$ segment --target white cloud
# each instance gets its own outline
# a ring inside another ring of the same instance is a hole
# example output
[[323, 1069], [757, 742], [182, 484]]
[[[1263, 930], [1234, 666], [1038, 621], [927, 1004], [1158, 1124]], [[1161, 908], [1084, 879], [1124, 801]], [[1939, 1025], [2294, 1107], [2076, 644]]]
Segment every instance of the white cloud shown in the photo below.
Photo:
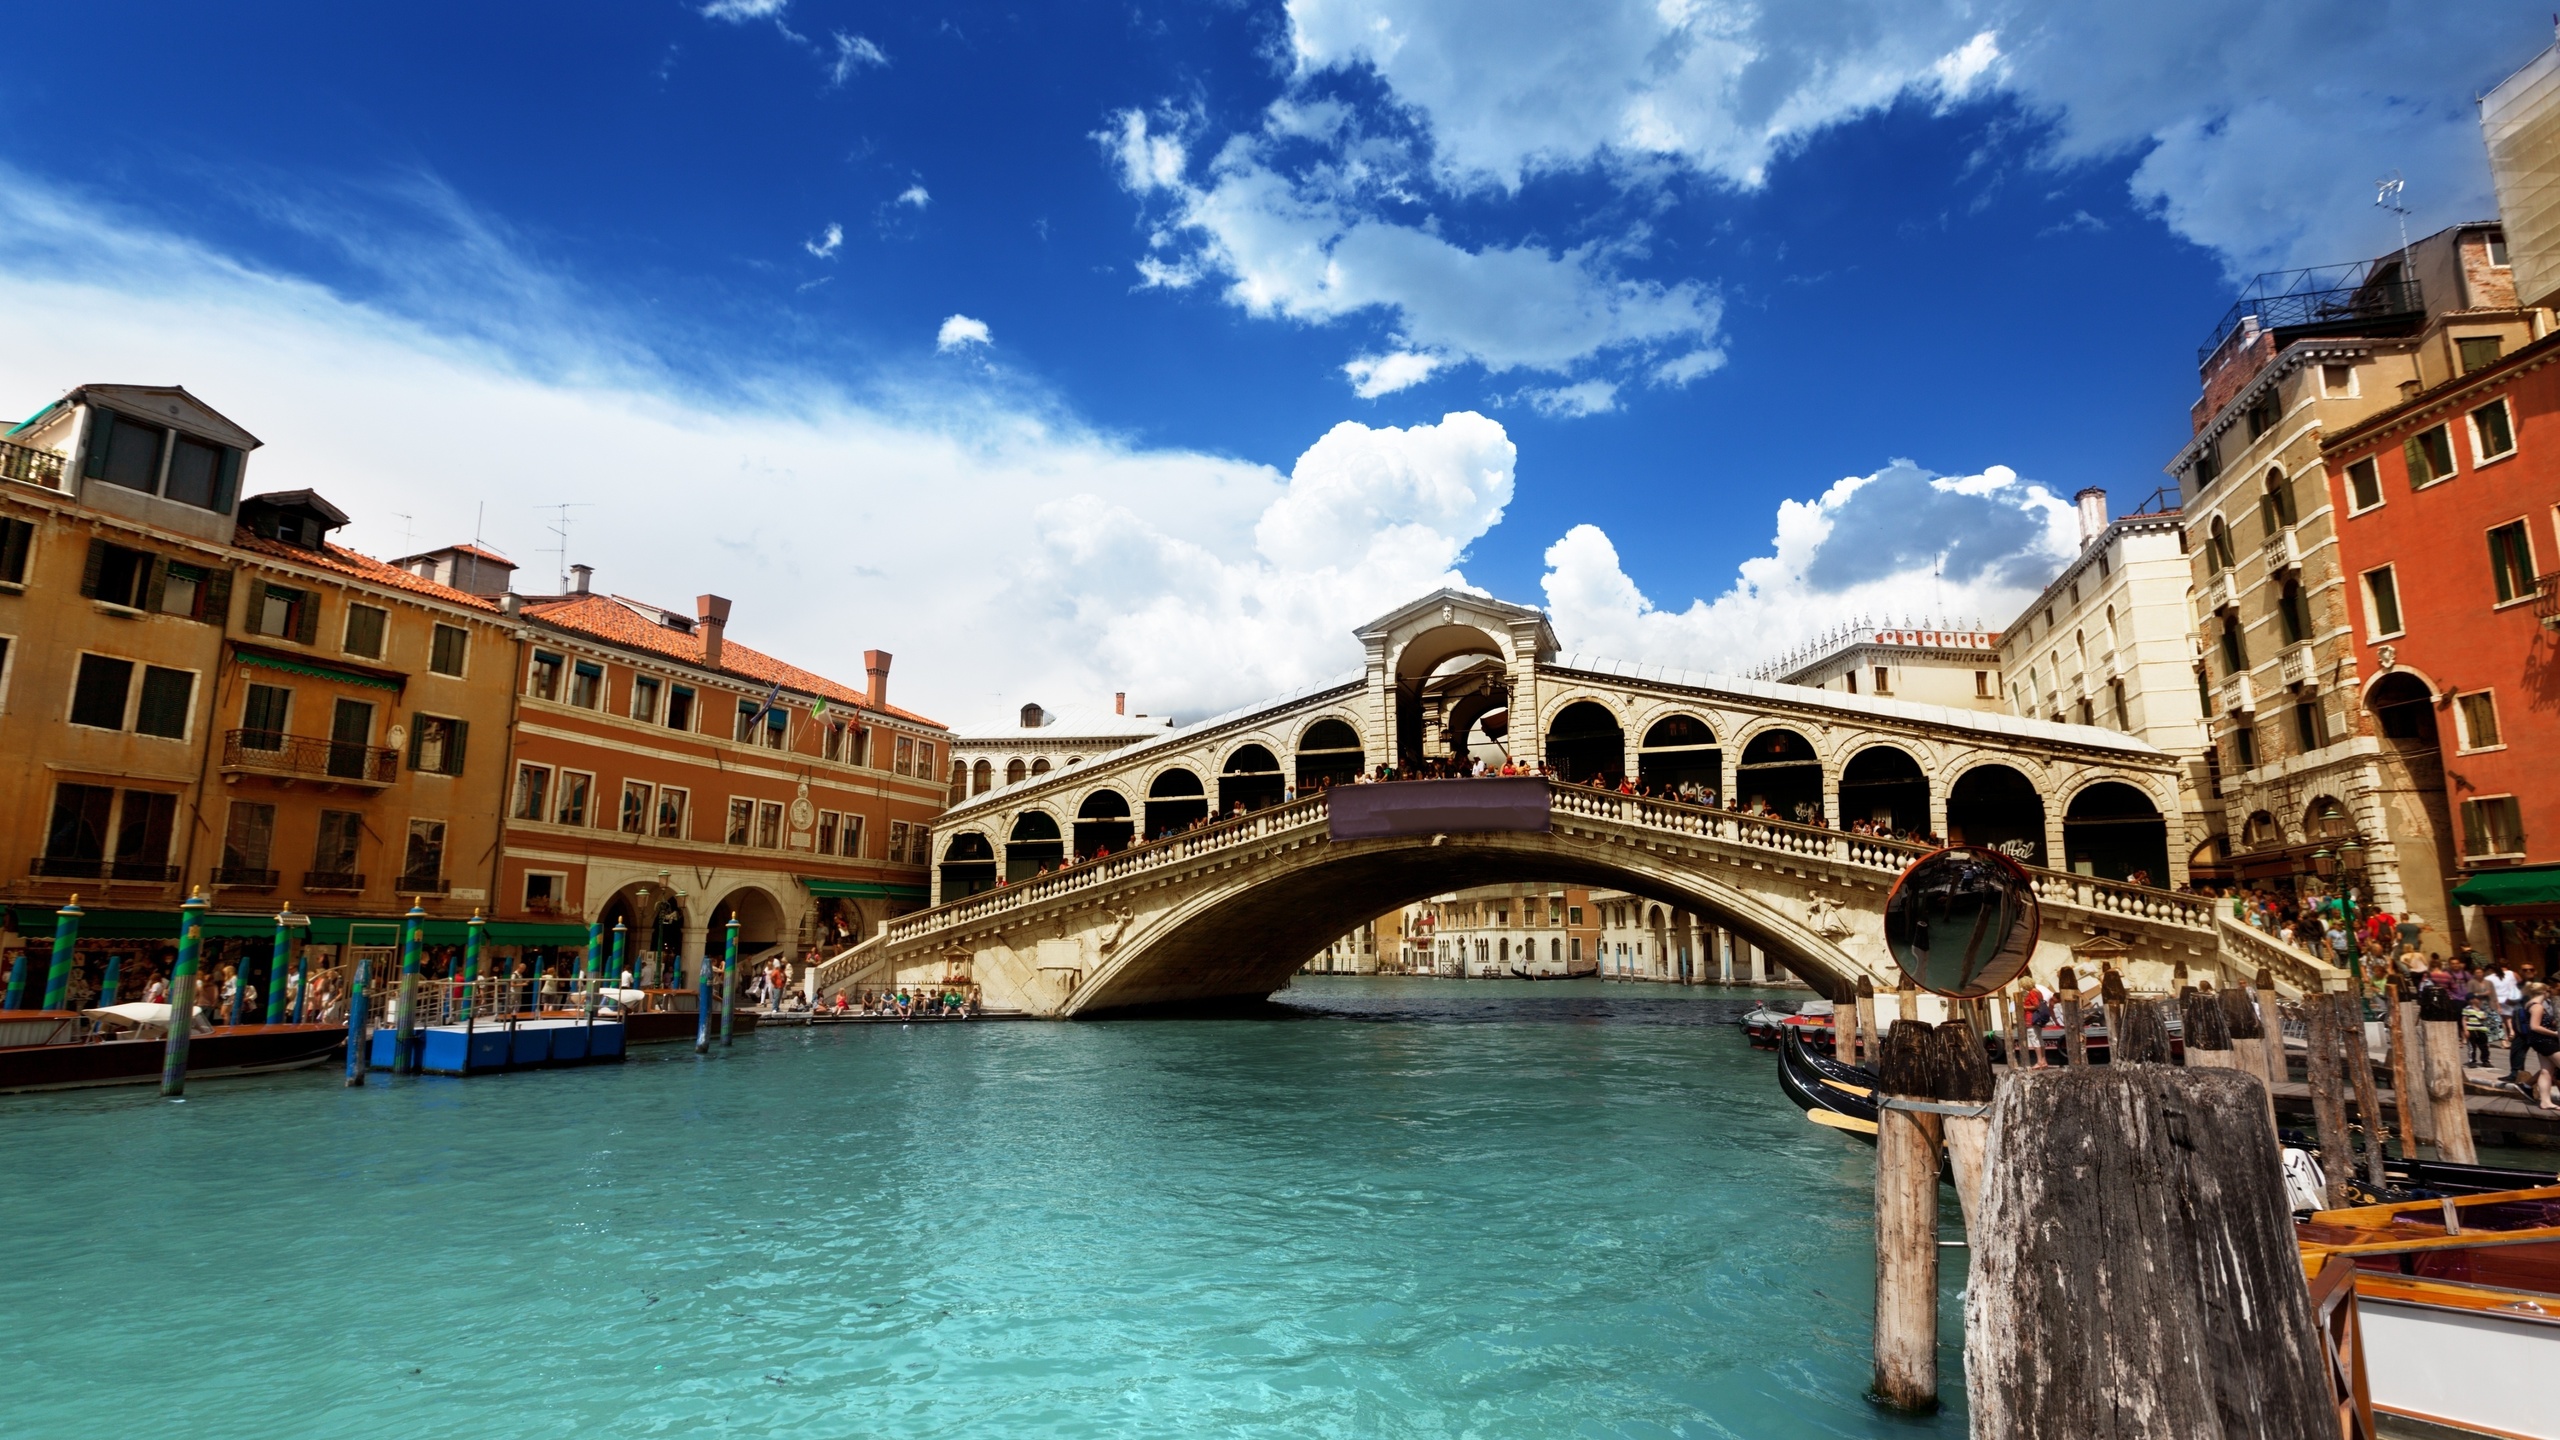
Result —
[[705, 17], [739, 23], [753, 20], [779, 17], [786, 8], [789, 0], [711, 0], [698, 11]]
[[1250, 313], [1322, 324], [1372, 312], [1388, 318], [1411, 350], [1433, 352], [1445, 364], [1468, 360], [1496, 373], [1518, 368], [1560, 373], [1614, 352], [1704, 347], [1720, 323], [1721, 301], [1695, 281], [1667, 284], [1622, 277], [1617, 252], [1596, 242], [1555, 251], [1536, 243], [1467, 249], [1424, 228], [1367, 217], [1363, 200], [1330, 171], [1293, 178], [1272, 167], [1257, 143], [1243, 138], [1223, 148], [1201, 185], [1187, 179], [1185, 145], [1131, 111], [1099, 137], [1119, 164], [1124, 184], [1141, 196], [1162, 197], [1171, 207], [1139, 268], [1148, 284], [1179, 289], [1210, 273], [1227, 279], [1226, 299]]
[[[407, 314], [364, 303], [86, 205], [0, 166], [0, 311], [47, 345], [0, 347], [0, 406], [25, 415], [82, 381], [179, 381], [267, 442], [248, 462], [251, 491], [316, 488], [356, 517], [340, 541], [381, 556], [412, 549], [399, 512], [414, 514], [418, 546], [469, 537], [485, 501], [487, 540], [522, 561], [525, 589], [553, 584], [542, 505], [578, 501], [570, 560], [596, 565], [598, 587], [677, 606], [708, 590], [736, 600], [732, 638], [858, 685], [864, 647], [896, 652], [893, 700], [948, 719], [982, 711], [997, 694], [1096, 700], [1122, 689], [1150, 712], [1201, 715], [1359, 664], [1349, 627], [1441, 583], [1511, 496], [1513, 451], [1499, 424], [1471, 414], [1399, 430], [1347, 425], [1315, 438], [1292, 472], [1190, 451], [1140, 448], [1077, 426], [1050, 401], [892, 373], [870, 400], [806, 374], [753, 374], [714, 394], [674, 379], [565, 285], [534, 287], [485, 257], [448, 261], [392, 249], [383, 263], [433, 276]], [[479, 337], [472, 316], [432, 308], [502, 304], [513, 316], [504, 341]], [[467, 416], [471, 465], [454, 466], [455, 416]], [[402, 436], [452, 438], [452, 443], [386, 444]]]
[[819, 240], [804, 242], [804, 248], [815, 257], [823, 259], [832, 258], [838, 251], [844, 238], [841, 224], [829, 223]]
[[890, 61], [880, 47], [866, 37], [838, 31], [830, 34], [832, 54], [828, 60], [828, 73], [832, 84], [841, 85], [859, 68], [885, 68]]
[[956, 313], [944, 319], [937, 333], [937, 349], [946, 352], [961, 350], [971, 345], [991, 345], [991, 335], [988, 325], [983, 321]]
[[930, 201], [929, 191], [920, 183], [911, 185], [897, 196], [895, 203], [911, 206], [918, 210], [926, 209]]
[[1948, 617], [2003, 628], [2077, 550], [2077, 521], [2071, 505], [1998, 465], [1971, 476], [1937, 477], [1904, 460], [1871, 475], [1843, 478], [1813, 501], [1785, 501], [1779, 506], [1770, 553], [1743, 562], [1731, 584], [1712, 599], [1692, 598], [1684, 609], [1662, 609], [1626, 574], [1614, 545], [1599, 526], [1578, 524], [1546, 552], [1543, 587], [1560, 637], [1569, 648], [1712, 670], [1739, 671], [1798, 646], [1851, 617]]
[[1657, 385], [1684, 387], [1695, 379], [1719, 369], [1727, 362], [1724, 352], [1716, 348], [1703, 348], [1688, 352], [1665, 361], [1653, 368], [1649, 378]]
[[2219, 252], [2234, 271], [2363, 257], [2390, 248], [2393, 228], [2369, 206], [2373, 178], [2395, 168], [2426, 181], [2413, 196], [2425, 228], [2494, 213], [2471, 99], [2548, 42], [2525, 15], [2511, 23], [2447, 23], [2441, 7], [2418, 0], [2376, 0], [2350, 16], [2324, 0], [2275, 0], [2236, 8], [2217, 0], [2103, 6], [2057, 0], [1843, 0], [1819, 7], [1726, 0], [1597, 0], [1569, 7], [1514, 6], [1496, 24], [1466, 0], [1290, 0], [1291, 44], [1300, 76], [1370, 66], [1428, 126], [1434, 167], [1445, 185], [1517, 187], [1530, 173], [1602, 165], [1641, 186], [1646, 159], [1669, 158], [1742, 187], [1759, 185], [1771, 164], [1812, 134], [1915, 93], [1945, 102], [1998, 90], [2053, 121], [2056, 161], [2141, 154], [2130, 188], [2182, 235]]
[[1609, 412], [1617, 408], [1615, 382], [1593, 379], [1566, 386], [1525, 391], [1523, 396], [1537, 412], [1552, 418], [1580, 418]]
[[1445, 363], [1442, 357], [1424, 352], [1397, 350], [1384, 355], [1358, 357], [1341, 367], [1352, 381], [1355, 393], [1362, 398], [1375, 398], [1420, 384]]

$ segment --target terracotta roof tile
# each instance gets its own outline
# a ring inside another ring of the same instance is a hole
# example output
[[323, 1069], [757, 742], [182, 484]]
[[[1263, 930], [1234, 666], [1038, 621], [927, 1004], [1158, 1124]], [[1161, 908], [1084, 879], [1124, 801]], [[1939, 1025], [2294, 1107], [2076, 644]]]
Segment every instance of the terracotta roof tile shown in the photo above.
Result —
[[234, 539], [236, 548], [474, 609], [494, 613], [500, 608], [496, 600], [445, 586], [332, 543], [318, 552], [243, 532]]
[[641, 604], [602, 594], [588, 594], [526, 601], [522, 613], [547, 625], [731, 675], [765, 687], [778, 683], [796, 693], [825, 696], [831, 703], [892, 716], [941, 730], [942, 722], [893, 706], [869, 706], [864, 692], [767, 655], [730, 639], [724, 639], [720, 666], [704, 666], [702, 636], [651, 619], [633, 606]]

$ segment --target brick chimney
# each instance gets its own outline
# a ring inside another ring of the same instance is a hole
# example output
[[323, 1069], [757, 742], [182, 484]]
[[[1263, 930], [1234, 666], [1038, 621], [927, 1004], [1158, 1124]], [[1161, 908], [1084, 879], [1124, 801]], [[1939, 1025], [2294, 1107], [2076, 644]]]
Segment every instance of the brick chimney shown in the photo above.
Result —
[[1127, 712], [1125, 707], [1126, 697], [1125, 692], [1115, 692], [1115, 714], [1125, 716]]
[[703, 646], [703, 663], [709, 668], [719, 668], [721, 664], [726, 624], [731, 610], [731, 601], [718, 595], [705, 594], [697, 597], [697, 616], [696, 633], [701, 637]]
[[2074, 497], [2078, 515], [2080, 543], [2085, 550], [2109, 526], [2108, 491], [2099, 487], [2089, 487], [2077, 492]]
[[862, 654], [867, 678], [866, 703], [875, 710], [886, 708], [887, 683], [893, 657], [889, 652], [878, 650], [867, 650]]

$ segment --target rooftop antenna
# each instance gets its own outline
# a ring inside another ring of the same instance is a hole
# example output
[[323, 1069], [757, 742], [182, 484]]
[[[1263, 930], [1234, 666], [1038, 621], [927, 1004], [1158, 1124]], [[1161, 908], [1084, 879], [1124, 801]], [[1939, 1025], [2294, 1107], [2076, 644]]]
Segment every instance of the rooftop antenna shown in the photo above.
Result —
[[414, 515], [400, 512], [393, 512], [395, 516], [403, 521], [404, 542], [403, 547], [404, 553], [414, 552]]
[[2400, 171], [2395, 169], [2388, 177], [2376, 182], [2375, 206], [2393, 212], [2397, 219], [2403, 268], [2401, 277], [2404, 284], [2414, 278], [2407, 227], [2407, 219], [2410, 212], [2403, 202], [2405, 182]]
[[534, 507], [558, 511], [555, 523], [545, 528], [558, 537], [559, 544], [552, 548], [559, 559], [557, 594], [567, 595], [569, 587], [569, 577], [566, 559], [571, 518], [568, 512], [575, 508], [591, 508], [590, 502], [557, 502], [553, 504]]

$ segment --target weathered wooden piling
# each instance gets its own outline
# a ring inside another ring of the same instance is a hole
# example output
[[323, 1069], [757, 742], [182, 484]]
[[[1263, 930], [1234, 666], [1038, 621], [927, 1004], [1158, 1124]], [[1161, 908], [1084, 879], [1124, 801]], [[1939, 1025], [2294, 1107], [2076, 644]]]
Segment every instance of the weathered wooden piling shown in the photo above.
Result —
[[2254, 999], [2245, 988], [2223, 990], [2215, 997], [2223, 1014], [2224, 1030], [2229, 1039], [2233, 1066], [2266, 1080], [2267, 1066], [2264, 1053], [2266, 1038]]
[[2339, 1029], [2343, 1053], [2364, 1135], [2368, 1185], [2377, 1193], [2387, 1190], [2386, 1151], [2389, 1123], [2381, 1108], [2365, 1026], [2362, 994], [2350, 992], [2330, 997], [2339, 1008]]
[[2259, 1087], [2232, 1071], [2121, 1065], [2004, 1075], [1991, 1111], [1985, 1186], [1968, 1277], [1965, 1354], [1973, 1437], [1980, 1440], [2296, 1440], [2337, 1432], [2283, 1189], [2277, 1146], [2260, 1118]]
[[2352, 1172], [2352, 1156], [2346, 1120], [2336, 1008], [2324, 994], [2306, 996], [2303, 1005], [2307, 1024], [2306, 1081], [2310, 1093], [2326, 1185], [2327, 1208], [2338, 1208], [2348, 1202], [2348, 1178]]
[[2225, 1012], [2218, 996], [2209, 990], [2191, 989], [2178, 996], [2184, 1064], [2199, 1068], [2236, 1068], [2237, 1062]]
[[2432, 1110], [2434, 1138], [2440, 1158], [2453, 1163], [2478, 1164], [2478, 1156], [2465, 1099], [2464, 1076], [2466, 1049], [2462, 1026], [2462, 1005], [2445, 992], [2431, 988], [2420, 993], [2416, 1028], [2425, 1065], [2425, 1086]]
[[2057, 977], [2054, 1005], [2057, 1021], [2063, 1031], [2063, 1041], [2066, 1065], [2076, 1067], [2089, 1064], [2078, 982], [2073, 967], [2066, 965], [2061, 968]]
[[2262, 966], [2257, 972], [2252, 990], [2265, 1040], [2265, 1056], [2268, 1065], [2267, 1078], [2271, 1085], [2286, 1083], [2290, 1078], [2290, 1065], [2278, 992], [2270, 968]]
[[2433, 1140], [2432, 1105], [2425, 1097], [2424, 1070], [2415, 1053], [2416, 1023], [2414, 1000], [2407, 997], [2399, 977], [2392, 978], [2386, 990], [2389, 1064], [2393, 1081], [2393, 1102], [2403, 1158], [2417, 1159], [2420, 1144]]
[[2170, 1039], [2159, 1001], [2129, 997], [2110, 1006], [2108, 1012], [2111, 1045], [2110, 1060], [2113, 1064], [2168, 1064], [2171, 1059]]
[[1937, 1191], [1943, 1128], [1939, 1114], [1893, 1107], [1894, 1098], [1934, 1102], [1941, 1085], [1942, 1051], [1930, 1025], [1899, 1017], [1884, 1036], [1878, 1068], [1880, 1098], [1875, 1176], [1876, 1288], [1873, 1398], [1882, 1406], [1910, 1413], [1928, 1413], [1938, 1406], [1936, 1361], [1938, 1292]]
[[[1952, 1020], [1936, 1027], [1935, 1036], [1940, 1052], [1938, 1070], [1940, 1082], [1937, 1098], [1952, 1105], [1987, 1105], [1994, 1093], [1994, 1077], [1980, 1032], [1966, 1020]], [[1940, 1117], [1942, 1139], [1968, 1232], [1970, 1236], [1980, 1200], [1988, 1122], [1987, 1116], [1950, 1113]]]
[[1871, 978], [1861, 974], [1857, 981], [1851, 1013], [1853, 1054], [1853, 1063], [1870, 1067], [1878, 1062], [1876, 1044], [1874, 986]]

